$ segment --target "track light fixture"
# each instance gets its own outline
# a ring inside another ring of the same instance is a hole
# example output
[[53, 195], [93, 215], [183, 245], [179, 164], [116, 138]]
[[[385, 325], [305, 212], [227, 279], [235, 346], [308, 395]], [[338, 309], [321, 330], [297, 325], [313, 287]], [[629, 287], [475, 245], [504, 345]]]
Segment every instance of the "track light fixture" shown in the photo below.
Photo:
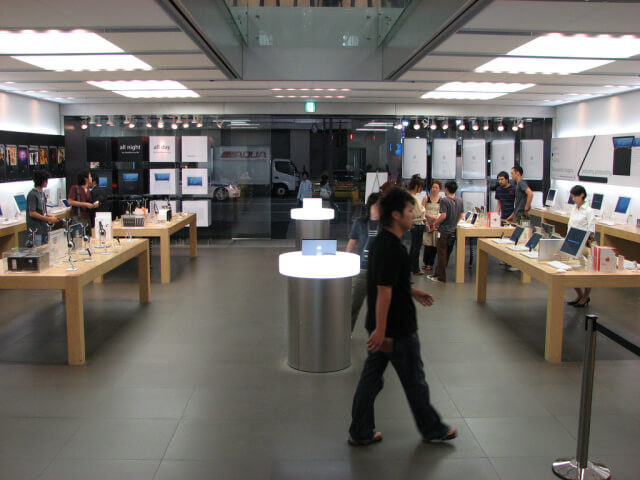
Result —
[[463, 119], [459, 119], [455, 121], [458, 127], [458, 130], [462, 131], [466, 130], [466, 124], [465, 124]]
[[178, 129], [177, 119], [174, 118], [174, 119], [171, 124], [171, 129], [176, 130]]
[[441, 125], [441, 128], [444, 130], [448, 130], [449, 126], [448, 120], [446, 119], [444, 119]]
[[164, 128], [165, 125], [163, 120], [161, 116], [157, 123], [157, 128]]
[[148, 118], [145, 125], [147, 128], [151, 128], [152, 126], [152, 124], [150, 120]]
[[436, 130], [437, 128], [437, 123], [435, 119], [433, 119], [432, 121], [431, 119], [431, 124], [430, 126], [431, 130]]
[[497, 131], [502, 132], [505, 130], [505, 129], [502, 118], [500, 118], [496, 120], [498, 123], [497, 128], [496, 126]]
[[518, 125], [517, 120], [514, 119], [513, 121], [512, 128], [511, 126], [512, 131], [517, 132], [519, 130], [519, 126]]
[[520, 119], [520, 122], [519, 120], [518, 126], [520, 129], [524, 128], [524, 119]]
[[490, 127], [489, 122], [488, 120], [485, 120], [483, 124], [483, 131], [488, 131]]
[[82, 130], [86, 130], [88, 127], [87, 121], [84, 117], [82, 120], [81, 127]]
[[409, 120], [405, 119], [403, 119], [401, 120], [401, 124], [403, 127], [407, 127], [409, 124], [410, 123]]
[[419, 130], [421, 128], [420, 123], [416, 120], [414, 124], [413, 125], [414, 130]]
[[472, 119], [471, 122], [471, 129], [474, 131], [478, 131], [479, 129], [479, 125], [477, 119]]

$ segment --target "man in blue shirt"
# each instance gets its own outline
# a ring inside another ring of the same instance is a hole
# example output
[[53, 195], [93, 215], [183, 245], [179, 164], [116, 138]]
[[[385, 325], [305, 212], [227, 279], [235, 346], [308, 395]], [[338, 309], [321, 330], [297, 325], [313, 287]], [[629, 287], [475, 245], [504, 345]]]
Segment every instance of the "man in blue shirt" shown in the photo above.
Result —
[[514, 214], [515, 190], [515, 186], [510, 183], [508, 173], [502, 170], [497, 177], [498, 185], [495, 192], [495, 198], [497, 201], [497, 210], [501, 215], [501, 219], [504, 221], [512, 221]]

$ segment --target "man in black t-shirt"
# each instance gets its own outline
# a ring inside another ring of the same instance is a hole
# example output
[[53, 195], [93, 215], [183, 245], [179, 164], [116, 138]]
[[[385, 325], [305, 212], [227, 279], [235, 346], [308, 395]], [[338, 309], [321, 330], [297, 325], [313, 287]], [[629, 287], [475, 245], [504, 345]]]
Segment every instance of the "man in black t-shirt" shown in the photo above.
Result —
[[381, 441], [383, 434], [375, 431], [374, 402], [383, 385], [383, 374], [390, 360], [400, 379], [420, 433], [426, 442], [435, 442], [453, 439], [457, 434], [456, 430], [443, 423], [439, 415], [430, 403], [428, 386], [426, 382], [420, 352], [420, 345], [417, 329], [416, 313], [413, 298], [425, 307], [433, 304], [433, 297], [428, 293], [411, 287], [410, 280], [411, 275], [409, 255], [401, 242], [401, 236], [413, 226], [413, 197], [403, 189], [393, 188], [380, 200], [381, 230], [372, 244], [369, 253], [368, 284], [368, 306], [366, 326], [370, 336], [367, 342], [369, 352], [353, 399], [352, 420], [349, 430], [349, 445], [362, 446]]
[[509, 174], [502, 170], [497, 176], [498, 185], [496, 187], [495, 194], [495, 198], [497, 201], [497, 209], [500, 213], [502, 221], [511, 221], [514, 216], [515, 191], [515, 186], [510, 183], [509, 178]]

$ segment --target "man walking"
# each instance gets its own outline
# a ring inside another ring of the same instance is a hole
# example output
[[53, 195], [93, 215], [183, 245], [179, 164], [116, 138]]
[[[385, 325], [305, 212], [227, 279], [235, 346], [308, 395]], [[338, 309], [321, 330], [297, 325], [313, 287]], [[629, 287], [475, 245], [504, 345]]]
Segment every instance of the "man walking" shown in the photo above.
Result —
[[440, 442], [453, 439], [457, 436], [456, 430], [443, 423], [439, 415], [430, 403], [428, 386], [426, 382], [420, 352], [414, 298], [423, 306], [433, 305], [433, 297], [426, 292], [412, 288], [410, 284], [411, 273], [409, 256], [400, 240], [403, 234], [412, 228], [414, 199], [407, 191], [393, 187], [380, 201], [380, 221], [382, 229], [371, 246], [369, 257], [368, 282], [368, 306], [366, 326], [370, 336], [367, 342], [369, 352], [353, 399], [352, 420], [349, 430], [349, 444], [353, 446], [365, 446], [382, 440], [382, 434], [375, 431], [374, 404], [377, 394], [383, 389], [383, 374], [389, 362], [391, 362], [401, 382], [418, 428], [425, 442]]
[[435, 281], [445, 283], [446, 281], [446, 270], [456, 239], [456, 231], [457, 225], [461, 218], [463, 213], [463, 206], [462, 199], [455, 196], [458, 186], [454, 180], [450, 180], [445, 185], [445, 197], [440, 200], [440, 215], [435, 223], [439, 233], [439, 237], [437, 241], [437, 263], [434, 275], [427, 278]]

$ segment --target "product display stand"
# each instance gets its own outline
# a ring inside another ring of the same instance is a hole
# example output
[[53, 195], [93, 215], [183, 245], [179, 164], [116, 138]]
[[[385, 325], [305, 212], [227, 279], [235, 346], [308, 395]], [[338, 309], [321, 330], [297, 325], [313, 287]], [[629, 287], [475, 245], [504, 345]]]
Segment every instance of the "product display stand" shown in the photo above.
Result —
[[330, 231], [330, 221], [335, 217], [335, 210], [327, 208], [322, 208], [322, 199], [318, 198], [305, 198], [303, 201], [303, 208], [299, 208], [291, 209], [291, 218], [296, 221], [296, 249], [300, 251], [303, 239], [329, 239]]
[[360, 272], [360, 256], [339, 251], [336, 255], [304, 256], [299, 251], [282, 254], [279, 258], [279, 272], [288, 278], [288, 364], [294, 369], [314, 373], [337, 371], [347, 368], [350, 364], [350, 336], [351, 278]]

